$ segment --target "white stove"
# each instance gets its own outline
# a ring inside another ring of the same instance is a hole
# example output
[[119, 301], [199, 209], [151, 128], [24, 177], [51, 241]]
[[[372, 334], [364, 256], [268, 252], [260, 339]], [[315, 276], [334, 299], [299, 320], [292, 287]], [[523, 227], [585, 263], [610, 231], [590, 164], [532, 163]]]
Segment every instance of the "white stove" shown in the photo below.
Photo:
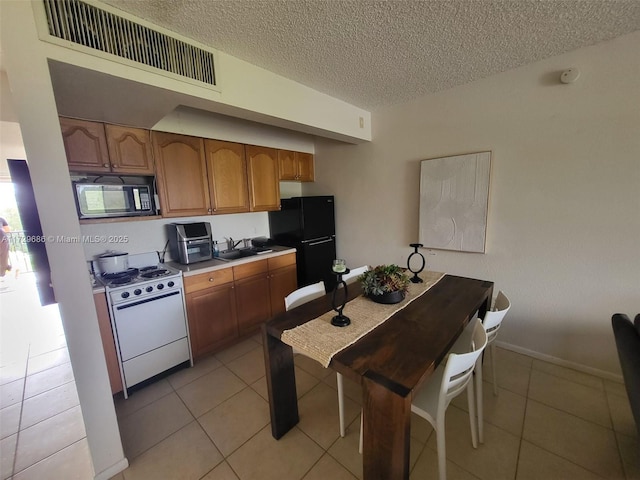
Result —
[[186, 314], [182, 275], [181, 271], [159, 263], [156, 251], [148, 254], [129, 255], [128, 259], [130, 268], [126, 271], [112, 274], [103, 274], [96, 271], [96, 279], [105, 286], [124, 390], [124, 398], [128, 397], [128, 389], [138, 384], [181, 364], [193, 365]]

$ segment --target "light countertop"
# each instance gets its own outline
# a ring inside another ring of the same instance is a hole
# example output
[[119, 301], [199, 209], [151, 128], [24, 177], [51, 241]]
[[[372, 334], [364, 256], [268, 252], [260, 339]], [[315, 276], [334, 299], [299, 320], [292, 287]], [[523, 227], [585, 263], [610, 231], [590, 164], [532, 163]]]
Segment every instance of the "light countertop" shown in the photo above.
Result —
[[272, 251], [228, 261], [216, 259], [185, 265], [172, 261], [166, 263], [171, 267], [182, 271], [184, 278], [196, 274], [206, 273], [256, 261], [296, 252], [296, 248], [280, 246], [269, 246]]

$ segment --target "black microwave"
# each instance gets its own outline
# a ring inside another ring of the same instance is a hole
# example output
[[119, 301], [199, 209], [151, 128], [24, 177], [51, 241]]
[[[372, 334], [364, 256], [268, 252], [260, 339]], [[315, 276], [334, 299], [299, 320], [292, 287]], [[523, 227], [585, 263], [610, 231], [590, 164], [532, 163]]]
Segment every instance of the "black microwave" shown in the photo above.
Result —
[[75, 196], [79, 217], [81, 219], [116, 217], [145, 216], [156, 214], [153, 198], [153, 193], [150, 185], [114, 184], [106, 184], [74, 182]]

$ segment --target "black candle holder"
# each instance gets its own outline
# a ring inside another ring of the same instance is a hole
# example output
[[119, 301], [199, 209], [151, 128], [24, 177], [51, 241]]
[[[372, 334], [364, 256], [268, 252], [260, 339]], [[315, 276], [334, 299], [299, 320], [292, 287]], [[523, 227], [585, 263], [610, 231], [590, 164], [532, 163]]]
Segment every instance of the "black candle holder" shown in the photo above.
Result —
[[[344, 327], [351, 323], [349, 318], [342, 314], [343, 310], [348, 298], [347, 284], [342, 278], [343, 275], [348, 273], [351, 271], [347, 268], [344, 272], [333, 272], [336, 277], [336, 283], [332, 297], [332, 308], [338, 314], [332, 318], [331, 323], [333, 326]], [[337, 299], [337, 294], [338, 290], [342, 290], [344, 293], [342, 301], [338, 304]], [[339, 287], [342, 286], [342, 289]]]
[[[418, 248], [423, 247], [424, 244], [414, 243], [409, 245], [416, 250], [410, 254], [407, 261], [407, 266], [408, 270], [412, 272], [414, 275], [410, 280], [414, 283], [421, 283], [424, 281], [417, 275], [422, 272], [426, 265], [425, 257], [419, 252], [418, 253]], [[419, 255], [422, 260], [422, 264], [419, 270], [415, 271], [411, 269], [411, 258], [415, 255]]]

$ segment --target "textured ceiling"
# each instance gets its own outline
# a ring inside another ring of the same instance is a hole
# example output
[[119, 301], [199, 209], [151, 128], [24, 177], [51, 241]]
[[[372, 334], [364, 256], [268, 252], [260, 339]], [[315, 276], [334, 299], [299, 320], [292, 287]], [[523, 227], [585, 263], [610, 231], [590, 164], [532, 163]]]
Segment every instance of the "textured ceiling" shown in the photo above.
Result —
[[446, 89], [542, 59], [613, 38], [640, 29], [640, 0], [569, 0], [557, 1], [517, 0], [502, 1], [488, 0], [402, 1], [284, 0], [105, 0], [108, 4], [273, 72], [370, 111], [386, 105], [408, 101], [422, 95]]

